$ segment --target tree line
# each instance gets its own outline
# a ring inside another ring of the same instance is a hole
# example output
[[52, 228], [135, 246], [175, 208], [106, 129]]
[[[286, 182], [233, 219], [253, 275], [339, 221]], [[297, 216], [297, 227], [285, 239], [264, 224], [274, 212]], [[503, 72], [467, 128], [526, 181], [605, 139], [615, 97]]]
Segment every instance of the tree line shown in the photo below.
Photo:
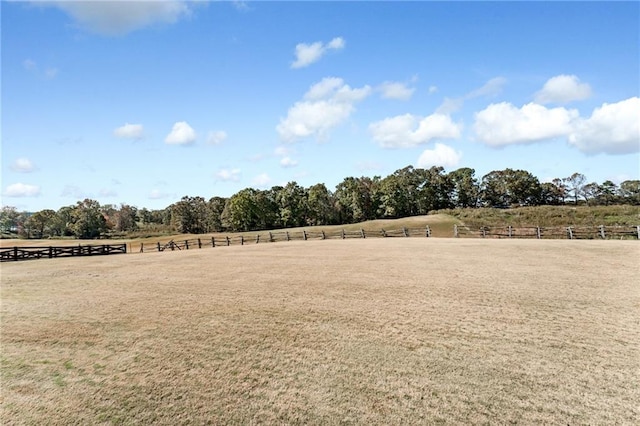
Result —
[[245, 188], [228, 198], [215, 196], [207, 200], [200, 196], [186, 196], [162, 210], [150, 210], [129, 205], [101, 205], [95, 200], [88, 199], [61, 208], [57, 211], [46, 209], [34, 213], [20, 212], [8, 205], [0, 210], [0, 229], [3, 233], [16, 233], [27, 238], [65, 237], [92, 238], [125, 234], [143, 230], [198, 234], [211, 232], [260, 230], [306, 226], [354, 223], [373, 219], [406, 217], [425, 214], [439, 209], [488, 207], [507, 208], [522, 206], [579, 204], [594, 205], [628, 204], [640, 206], [640, 180], [627, 180], [618, 185], [609, 180], [600, 184], [593, 182], [589, 183], [583, 174], [575, 173], [568, 177], [554, 179], [550, 182], [540, 182], [537, 177], [524, 170], [505, 169], [493, 171], [478, 179], [473, 168], [461, 168], [448, 173], [441, 166], [425, 169], [408, 166], [385, 177], [347, 177], [331, 192], [322, 182], [306, 188], [294, 182], [264, 190]]

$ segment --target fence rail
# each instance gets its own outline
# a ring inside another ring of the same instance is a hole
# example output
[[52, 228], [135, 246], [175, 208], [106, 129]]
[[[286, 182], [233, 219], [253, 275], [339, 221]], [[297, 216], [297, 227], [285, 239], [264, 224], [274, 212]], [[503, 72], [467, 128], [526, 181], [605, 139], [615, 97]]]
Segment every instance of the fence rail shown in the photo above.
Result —
[[69, 246], [27, 247], [29, 246], [17, 247], [6, 247], [0, 248], [0, 262], [28, 260], [47, 258], [54, 258], [76, 256], [93, 256], [100, 255], [123, 254], [127, 253], [127, 244], [121, 244], [87, 245]]
[[[309, 231], [305, 230], [266, 231], [261, 233], [229, 236], [218, 236], [202, 238], [181, 240], [172, 240], [167, 243], [144, 243], [140, 245], [140, 252], [153, 252], [185, 250], [199, 248], [266, 243], [299, 240], [349, 239], [358, 238], [431, 237], [431, 230], [428, 226], [424, 228], [409, 228], [370, 230], [348, 230], [342, 229], [326, 231], [322, 230]], [[640, 239], [640, 226], [555, 227], [514, 227], [510, 226], [496, 227], [473, 227], [454, 225], [452, 236], [458, 238], [504, 238], [557, 239]]]

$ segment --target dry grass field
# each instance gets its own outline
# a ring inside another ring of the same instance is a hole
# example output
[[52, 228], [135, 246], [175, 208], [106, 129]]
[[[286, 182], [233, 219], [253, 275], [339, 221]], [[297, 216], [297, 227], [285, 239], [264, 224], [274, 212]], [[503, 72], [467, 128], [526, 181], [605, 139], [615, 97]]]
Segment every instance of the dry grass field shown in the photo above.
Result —
[[1, 424], [311, 424], [638, 424], [640, 420], [640, 244], [636, 241], [401, 239], [334, 240], [237, 246], [174, 252], [13, 262], [1, 265]]

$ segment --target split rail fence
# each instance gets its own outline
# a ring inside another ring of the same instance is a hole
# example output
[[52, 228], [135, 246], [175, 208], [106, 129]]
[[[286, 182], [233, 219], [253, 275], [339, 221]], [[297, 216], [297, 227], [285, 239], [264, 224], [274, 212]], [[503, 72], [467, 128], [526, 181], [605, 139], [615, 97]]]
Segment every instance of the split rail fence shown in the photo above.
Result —
[[102, 255], [123, 254], [127, 254], [127, 244], [121, 244], [86, 245], [70, 246], [62, 246], [30, 247], [26, 246], [20, 247], [4, 247], [0, 248], [0, 262], [11, 261], [17, 261], [37, 259], [66, 257], [77, 256], [91, 256]]
[[[406, 228], [374, 231], [361, 229], [357, 230], [309, 231], [305, 230], [265, 232], [254, 234], [227, 236], [215, 236], [202, 238], [179, 240], [172, 240], [168, 242], [144, 243], [140, 245], [139, 252], [155, 252], [185, 250], [199, 248], [241, 245], [299, 240], [310, 240], [370, 238], [409, 237], [431, 237], [432, 231], [428, 225], [426, 228]], [[636, 239], [640, 240], [640, 226], [556, 227], [471, 227], [454, 225], [452, 236], [458, 238], [518, 238], [541, 239]]]

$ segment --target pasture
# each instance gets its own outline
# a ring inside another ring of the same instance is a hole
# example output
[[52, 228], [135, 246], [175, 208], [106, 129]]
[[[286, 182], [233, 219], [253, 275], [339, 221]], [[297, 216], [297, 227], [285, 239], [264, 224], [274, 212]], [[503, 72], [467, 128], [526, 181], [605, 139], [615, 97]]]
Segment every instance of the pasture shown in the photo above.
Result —
[[640, 246], [637, 241], [509, 240], [402, 238], [398, 239], [334, 240], [227, 247], [218, 249], [81, 258], [67, 258], [3, 264], [1, 270], [1, 424], [330, 424], [637, 424], [640, 420]]

